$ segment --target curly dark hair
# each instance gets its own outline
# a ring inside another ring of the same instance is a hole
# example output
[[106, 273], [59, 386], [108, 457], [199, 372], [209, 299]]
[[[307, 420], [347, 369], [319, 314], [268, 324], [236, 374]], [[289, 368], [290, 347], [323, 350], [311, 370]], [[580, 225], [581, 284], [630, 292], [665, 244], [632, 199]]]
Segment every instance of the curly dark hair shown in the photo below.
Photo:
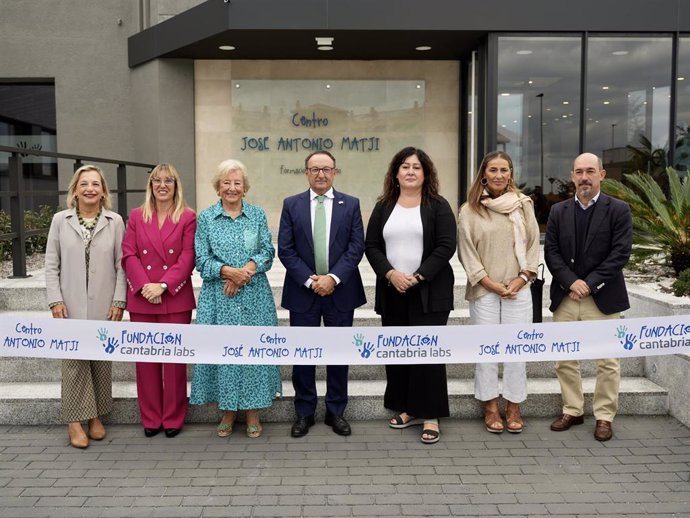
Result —
[[386, 175], [384, 179], [383, 193], [377, 200], [389, 204], [395, 204], [400, 194], [400, 189], [397, 177], [398, 171], [405, 160], [411, 156], [416, 155], [422, 166], [424, 177], [424, 181], [422, 187], [422, 204], [430, 204], [431, 200], [440, 198], [438, 192], [439, 184], [437, 171], [430, 157], [421, 149], [413, 147], [406, 147], [397, 153], [390, 162]]

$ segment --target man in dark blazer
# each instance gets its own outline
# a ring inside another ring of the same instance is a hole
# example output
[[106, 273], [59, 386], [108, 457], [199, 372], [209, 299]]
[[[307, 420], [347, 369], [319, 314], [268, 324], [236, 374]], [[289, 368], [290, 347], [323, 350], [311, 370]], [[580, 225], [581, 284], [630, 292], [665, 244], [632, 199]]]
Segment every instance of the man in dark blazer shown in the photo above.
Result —
[[[290, 326], [319, 327], [322, 320], [325, 326], [348, 327], [353, 325], [354, 309], [364, 304], [366, 299], [358, 265], [364, 254], [364, 234], [359, 199], [333, 190], [332, 185], [337, 172], [335, 158], [329, 152], [319, 151], [308, 156], [305, 161], [305, 175], [311, 189], [285, 199], [282, 210], [278, 238], [278, 256], [286, 269], [281, 306], [290, 311]], [[317, 401], [315, 366], [295, 365], [292, 374], [297, 418], [291, 429], [291, 435], [296, 438], [306, 435], [313, 424]], [[349, 435], [352, 429], [343, 416], [347, 401], [348, 365], [327, 366], [326, 417], [324, 422], [340, 435]], [[320, 252], [317, 245], [320, 240], [323, 244]], [[320, 227], [323, 239], [317, 238]], [[322, 218], [319, 224], [319, 210]]]
[[[598, 156], [585, 152], [575, 159], [571, 176], [576, 188], [575, 197], [552, 206], [548, 221], [545, 244], [545, 260], [553, 276], [550, 292], [554, 321], [613, 319], [620, 317], [620, 312], [629, 308], [629, 301], [622, 271], [630, 256], [632, 245], [632, 220], [630, 208], [626, 203], [600, 192], [600, 185], [606, 173]], [[612, 438], [612, 422], [617, 410], [620, 379], [620, 364], [618, 359], [599, 359], [597, 363], [597, 374], [593, 402], [593, 411], [596, 422], [594, 437], [601, 442]], [[584, 401], [579, 361], [557, 361], [556, 369], [561, 388], [563, 403], [562, 415], [551, 424], [552, 431], [563, 431], [584, 422], [583, 411]]]

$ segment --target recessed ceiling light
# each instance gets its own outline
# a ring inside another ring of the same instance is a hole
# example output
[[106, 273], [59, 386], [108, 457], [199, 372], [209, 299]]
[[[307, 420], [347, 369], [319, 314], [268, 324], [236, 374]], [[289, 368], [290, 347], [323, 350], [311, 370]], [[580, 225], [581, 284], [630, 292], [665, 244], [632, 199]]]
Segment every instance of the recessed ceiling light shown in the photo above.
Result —
[[333, 50], [333, 48], [332, 46], [328, 46], [324, 45], [322, 46], [318, 46], [317, 49], [321, 51], [329, 51]]
[[518, 50], [516, 53], [516, 54], [521, 55], [529, 55], [533, 53], [533, 51], [529, 50]]
[[604, 101], [603, 104], [605, 105], [609, 105], [610, 103], [610, 101]]
[[609, 86], [602, 86], [602, 90], [608, 90], [609, 88]]
[[315, 38], [317, 46], [332, 46], [333, 44], [334, 38], [332, 37], [317, 37]]
[[415, 47], [415, 50], [420, 51], [428, 51], [432, 49], [432, 47], [427, 45], [423, 45]]
[[678, 81], [682, 81], [685, 80], [685, 77], [678, 77], [677, 79]]
[[566, 114], [562, 115], [562, 118], [567, 118], [568, 116], [569, 115], [564, 115]]
[[327, 84], [325, 85], [326, 89], [330, 89], [331, 88], [331, 84]]
[[629, 54], [629, 51], [625, 50], [621, 50], [617, 51], [613, 51], [612, 54], [612, 55], [621, 56]]
[[529, 80], [528, 83], [528, 84], [532, 85], [533, 84], [533, 80]]
[[239, 89], [240, 88], [240, 84], [238, 83], [236, 83], [235, 86], [236, 89]]
[[563, 101], [562, 104], [564, 105], [568, 105], [569, 103], [569, 101]]
[[532, 115], [528, 115], [528, 118], [532, 118]]
[[416, 84], [416, 88], [419, 89], [421, 89], [421, 84]]
[[236, 47], [231, 45], [222, 45], [218, 47], [220, 50], [227, 51], [231, 51], [236, 50]]
[[499, 95], [503, 96], [508, 96], [512, 95], [508, 92], [504, 92]]
[[501, 126], [502, 128], [506, 128], [507, 127], [506, 124], [502, 124]]
[[514, 122], [515, 124], [519, 122], [517, 120], [513, 120], [513, 124]]

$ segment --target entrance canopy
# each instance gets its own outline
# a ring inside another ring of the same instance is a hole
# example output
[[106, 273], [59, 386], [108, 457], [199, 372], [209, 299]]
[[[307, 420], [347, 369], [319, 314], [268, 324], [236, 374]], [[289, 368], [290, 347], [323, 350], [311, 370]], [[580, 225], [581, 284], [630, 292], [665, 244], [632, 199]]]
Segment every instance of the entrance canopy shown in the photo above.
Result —
[[[129, 66], [134, 67], [157, 58], [220, 59], [300, 59], [369, 60], [374, 59], [459, 60], [475, 49], [489, 32], [524, 31], [577, 32], [581, 31], [634, 32], [670, 32], [690, 30], [690, 3], [683, 0], [656, 0], [651, 8], [648, 0], [627, 0], [623, 2], [592, 0], [582, 0], [575, 5], [545, 0], [518, 2], [510, 0], [318, 0], [209, 0], [208, 1], [130, 37], [129, 42]], [[318, 43], [316, 38], [334, 38], [330, 44]], [[319, 50], [317, 46], [332, 47], [332, 50]], [[231, 46], [234, 50], [221, 50], [220, 46]]]

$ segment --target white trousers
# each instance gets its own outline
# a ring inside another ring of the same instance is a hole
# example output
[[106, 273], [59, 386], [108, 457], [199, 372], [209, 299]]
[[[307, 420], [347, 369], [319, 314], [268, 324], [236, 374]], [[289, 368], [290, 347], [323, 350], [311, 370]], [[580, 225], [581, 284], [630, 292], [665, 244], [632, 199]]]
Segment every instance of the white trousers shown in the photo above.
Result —
[[[471, 325], [489, 324], [532, 323], [532, 301], [530, 289], [526, 287], [519, 291], [515, 299], [503, 299], [495, 293], [489, 293], [469, 303]], [[527, 398], [527, 389], [526, 363], [522, 362], [503, 363], [503, 373], [502, 394], [505, 399], [514, 403], [521, 403]], [[499, 363], [482, 363], [475, 366], [475, 398], [482, 401], [488, 401], [498, 397], [501, 393], [499, 386]]]

